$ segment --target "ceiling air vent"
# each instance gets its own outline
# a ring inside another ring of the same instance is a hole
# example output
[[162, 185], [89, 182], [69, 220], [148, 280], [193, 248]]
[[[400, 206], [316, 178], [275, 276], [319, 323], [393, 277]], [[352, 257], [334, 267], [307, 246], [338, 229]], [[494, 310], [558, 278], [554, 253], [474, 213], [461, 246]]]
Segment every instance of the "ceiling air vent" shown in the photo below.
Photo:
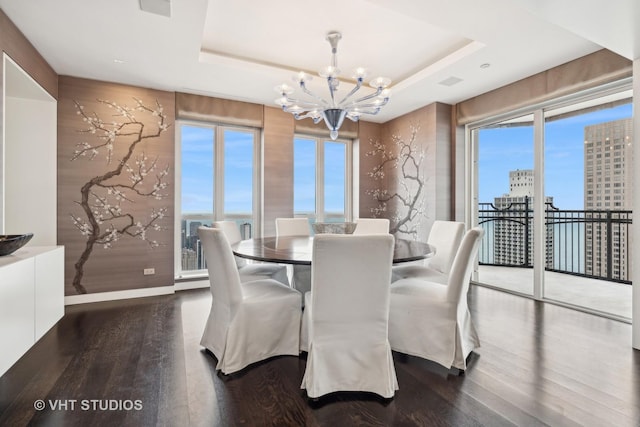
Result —
[[448, 86], [452, 86], [462, 81], [464, 81], [463, 80], [454, 76], [452, 76], [438, 83], [441, 85]]
[[171, 4], [170, 0], [140, 0], [140, 9], [147, 12], [168, 17], [172, 16], [171, 15]]

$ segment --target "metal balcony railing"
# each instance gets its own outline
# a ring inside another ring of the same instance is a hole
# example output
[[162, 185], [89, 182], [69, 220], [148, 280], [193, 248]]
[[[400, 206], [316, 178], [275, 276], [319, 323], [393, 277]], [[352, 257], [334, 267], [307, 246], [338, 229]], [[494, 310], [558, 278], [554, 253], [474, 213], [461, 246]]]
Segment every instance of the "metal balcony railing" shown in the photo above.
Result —
[[[547, 201], [545, 212], [545, 270], [630, 284], [631, 280], [631, 236], [632, 210], [560, 210]], [[479, 203], [478, 224], [484, 228], [485, 233], [479, 252], [480, 264], [488, 265], [533, 268], [533, 212], [531, 199], [525, 196], [522, 202], [513, 202], [501, 210], [492, 203]]]

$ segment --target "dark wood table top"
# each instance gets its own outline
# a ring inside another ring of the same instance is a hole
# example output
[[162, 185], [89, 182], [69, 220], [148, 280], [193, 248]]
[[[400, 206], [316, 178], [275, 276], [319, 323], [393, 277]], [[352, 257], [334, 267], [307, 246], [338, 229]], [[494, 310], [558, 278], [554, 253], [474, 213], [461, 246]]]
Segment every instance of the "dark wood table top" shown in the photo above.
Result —
[[[303, 236], [287, 236], [285, 237], [269, 237], [244, 240], [232, 246], [233, 253], [242, 258], [260, 261], [304, 265], [310, 265], [312, 257], [312, 247], [313, 237]], [[414, 261], [430, 257], [433, 253], [432, 249], [427, 243], [397, 238], [395, 240], [393, 263], [398, 263]]]

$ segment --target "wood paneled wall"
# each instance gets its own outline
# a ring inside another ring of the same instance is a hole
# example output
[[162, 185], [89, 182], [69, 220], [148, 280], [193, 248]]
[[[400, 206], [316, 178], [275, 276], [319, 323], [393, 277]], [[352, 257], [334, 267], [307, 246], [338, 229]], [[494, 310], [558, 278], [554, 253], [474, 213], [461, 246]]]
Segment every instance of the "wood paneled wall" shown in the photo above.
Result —
[[264, 164], [263, 177], [263, 236], [275, 236], [275, 219], [279, 217], [293, 217], [293, 154], [294, 120], [292, 115], [274, 107], [265, 107], [264, 112], [263, 147], [263, 160]]
[[379, 159], [367, 154], [373, 149], [375, 143], [380, 142], [384, 142], [383, 135], [384, 126], [376, 123], [360, 121], [359, 124], [358, 158], [359, 166], [359, 194], [355, 194], [359, 199], [359, 211], [354, 213], [359, 217], [364, 218], [372, 217], [371, 209], [378, 204], [369, 192], [379, 187], [388, 188], [388, 176], [383, 177], [379, 180], [374, 180], [368, 175], [378, 163]]
[[[70, 77], [60, 77], [58, 109], [58, 241], [65, 246], [65, 293], [72, 296], [81, 292], [72, 284], [77, 271], [76, 265], [87, 245], [88, 235], [83, 235], [72, 217], [86, 221], [87, 215], [78, 203], [82, 197], [81, 189], [97, 177], [115, 169], [131, 147], [137, 136], [118, 136], [113, 144], [113, 153], [108, 161], [108, 147], [97, 148], [94, 159], [92, 151], [71, 161], [85, 142], [94, 146], [106, 143], [104, 132], [90, 133], [82, 132], [90, 126], [79, 112], [76, 103], [82, 106], [87, 117], [98, 117], [109, 125], [112, 121], [120, 124], [128, 119], [98, 100], [112, 101], [120, 106], [132, 107], [136, 121], [144, 125], [143, 135], [154, 134], [158, 128], [159, 116], [136, 108], [138, 99], [146, 106], [155, 109], [157, 103], [161, 105], [169, 127], [157, 137], [147, 138], [135, 146], [133, 155], [127, 163], [132, 169], [131, 173], [125, 171], [94, 187], [91, 192], [89, 202], [94, 205], [101, 205], [96, 200], [101, 197], [112, 206], [120, 205], [124, 217], [98, 223], [102, 233], [112, 224], [120, 228], [133, 217], [135, 223], [148, 224], [152, 213], [166, 208], [166, 215], [154, 222], [160, 228], [150, 227], [146, 232], [147, 240], [125, 234], [110, 245], [96, 244], [84, 266], [83, 287], [90, 293], [167, 286], [172, 286], [174, 281], [174, 170], [175, 164], [174, 93]], [[126, 200], [118, 201], [115, 189], [126, 191], [124, 186], [132, 184], [143, 168], [140, 163], [144, 154], [146, 166], [156, 163], [157, 168], [145, 176], [143, 181], [136, 187], [140, 193], [149, 193], [156, 183], [163, 182], [168, 185], [161, 190], [159, 199], [128, 190]], [[141, 124], [131, 124], [122, 130], [134, 134], [140, 129]], [[144, 268], [155, 268], [155, 275], [143, 275]], [[135, 234], [141, 228], [134, 226], [127, 231]], [[161, 177], [161, 172], [168, 166], [168, 175]], [[104, 209], [95, 206], [96, 211], [104, 214]], [[159, 246], [153, 247], [152, 241], [157, 241]]]

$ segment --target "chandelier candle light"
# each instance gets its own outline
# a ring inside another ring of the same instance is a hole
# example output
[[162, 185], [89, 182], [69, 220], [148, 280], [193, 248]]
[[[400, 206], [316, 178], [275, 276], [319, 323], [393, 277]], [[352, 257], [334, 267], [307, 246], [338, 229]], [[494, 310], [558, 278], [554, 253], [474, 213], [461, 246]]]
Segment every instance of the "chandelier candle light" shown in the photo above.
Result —
[[368, 72], [363, 68], [355, 69], [353, 77], [356, 81], [356, 86], [338, 102], [338, 89], [340, 82], [339, 77], [340, 71], [337, 66], [337, 44], [342, 37], [340, 32], [329, 32], [326, 37], [332, 48], [332, 56], [331, 65], [327, 66], [319, 71], [319, 76], [326, 79], [330, 96], [329, 100], [315, 94], [307, 88], [307, 82], [312, 81], [312, 76], [302, 71], [292, 78], [299, 86], [303, 92], [312, 99], [306, 100], [297, 99], [290, 96], [295, 91], [292, 87], [286, 84], [279, 85], [274, 89], [282, 96], [274, 101], [282, 107], [283, 111], [292, 113], [296, 120], [307, 118], [313, 119], [314, 123], [319, 123], [323, 118], [330, 131], [330, 136], [334, 141], [338, 136], [338, 131], [343, 122], [345, 117], [357, 123], [362, 114], [376, 115], [389, 100], [390, 92], [387, 88], [392, 81], [386, 77], [377, 77], [368, 83], [377, 91], [353, 100], [354, 95], [358, 92]]

